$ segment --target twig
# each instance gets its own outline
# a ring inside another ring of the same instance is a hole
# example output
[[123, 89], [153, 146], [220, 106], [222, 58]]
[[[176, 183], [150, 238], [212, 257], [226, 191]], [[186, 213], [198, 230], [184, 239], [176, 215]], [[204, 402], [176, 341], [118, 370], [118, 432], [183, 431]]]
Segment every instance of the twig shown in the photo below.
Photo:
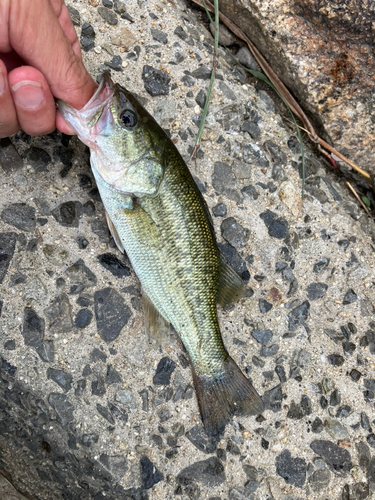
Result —
[[362, 206], [366, 212], [369, 217], [373, 220], [374, 220], [368, 209], [353, 187], [348, 180], [346, 183], [350, 190], [351, 191]]

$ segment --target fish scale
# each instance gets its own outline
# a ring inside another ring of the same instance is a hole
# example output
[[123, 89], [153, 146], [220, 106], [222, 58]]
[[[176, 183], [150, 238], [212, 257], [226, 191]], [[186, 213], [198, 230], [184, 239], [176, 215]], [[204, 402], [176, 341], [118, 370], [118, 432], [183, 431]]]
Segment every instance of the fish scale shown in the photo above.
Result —
[[119, 248], [125, 250], [141, 283], [145, 298], [146, 323], [154, 332], [162, 319], [174, 327], [188, 352], [200, 411], [206, 431], [210, 436], [220, 436], [233, 413], [248, 415], [259, 413], [263, 410], [262, 400], [225, 349], [220, 332], [217, 314], [217, 303], [227, 304], [239, 298], [244, 289], [242, 281], [219, 251], [208, 207], [183, 159], [172, 142], [155, 121], [127, 90], [113, 83], [108, 74], [104, 74], [97, 92], [82, 110], [78, 111], [59, 101], [59, 107], [64, 117], [75, 129], [80, 139], [90, 147], [92, 168], [109, 221], [110, 228]]

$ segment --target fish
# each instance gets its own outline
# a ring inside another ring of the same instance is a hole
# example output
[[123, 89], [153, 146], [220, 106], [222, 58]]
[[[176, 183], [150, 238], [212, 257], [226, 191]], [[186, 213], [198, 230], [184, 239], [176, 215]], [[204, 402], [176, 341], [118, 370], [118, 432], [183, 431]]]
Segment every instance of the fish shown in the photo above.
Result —
[[80, 111], [58, 100], [58, 107], [64, 118], [73, 128], [81, 141], [90, 148], [90, 163], [105, 210], [109, 228], [119, 249], [126, 253], [141, 284], [144, 307], [146, 330], [151, 337], [158, 337], [171, 325], [179, 336], [189, 356], [198, 404], [203, 424], [207, 435], [214, 438], [221, 436], [233, 415], [255, 415], [263, 412], [263, 400], [224, 347], [217, 315], [217, 305], [225, 306], [243, 297], [245, 288], [242, 280], [219, 250], [209, 209], [188, 168], [173, 142], [131, 92], [121, 85], [113, 83], [109, 72], [103, 72], [97, 91]]

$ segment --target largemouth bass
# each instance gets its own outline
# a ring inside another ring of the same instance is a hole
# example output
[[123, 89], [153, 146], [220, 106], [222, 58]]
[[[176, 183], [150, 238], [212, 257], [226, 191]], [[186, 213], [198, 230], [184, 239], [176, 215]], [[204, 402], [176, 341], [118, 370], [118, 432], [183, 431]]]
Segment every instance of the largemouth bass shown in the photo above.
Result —
[[90, 147], [92, 169], [106, 211], [109, 227], [120, 250], [125, 251], [141, 283], [145, 306], [145, 321], [148, 331], [152, 333], [167, 323], [172, 325], [180, 337], [190, 357], [195, 388], [203, 424], [208, 435], [219, 437], [233, 414], [251, 415], [263, 412], [263, 404], [259, 395], [229, 355], [223, 343], [217, 317], [217, 304], [226, 305], [238, 299], [243, 293], [243, 282], [219, 251], [209, 210], [187, 166], [169, 137], [129, 91], [113, 83], [108, 72], [104, 73], [97, 91], [84, 108], [78, 111], [59, 101], [58, 105], [65, 119], [72, 125], [81, 141]]

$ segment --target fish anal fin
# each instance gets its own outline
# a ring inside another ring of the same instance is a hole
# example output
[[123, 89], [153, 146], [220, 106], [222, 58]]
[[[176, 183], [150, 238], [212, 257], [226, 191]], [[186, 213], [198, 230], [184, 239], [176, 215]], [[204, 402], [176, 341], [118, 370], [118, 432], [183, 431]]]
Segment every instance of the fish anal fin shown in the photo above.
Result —
[[142, 299], [144, 312], [145, 322], [145, 327], [146, 333], [149, 339], [155, 340], [159, 345], [170, 339], [170, 324], [163, 317], [158, 311], [148, 296], [142, 291]]
[[235, 302], [236, 302], [244, 296], [246, 291], [243, 281], [230, 264], [224, 256], [220, 253], [220, 270], [218, 288], [218, 304], [223, 306], [227, 306]]
[[223, 371], [216, 375], [205, 375], [199, 376], [193, 371], [193, 376], [198, 402], [203, 424], [206, 432], [209, 437], [219, 438], [224, 432], [226, 424], [230, 421], [232, 415], [256, 415], [262, 413], [264, 409], [264, 405], [261, 398], [250, 382], [246, 378], [232, 358], [228, 356], [224, 363]]
[[106, 220], [111, 234], [120, 252], [125, 253], [125, 248], [124, 250], [123, 244], [112, 221], [109, 216], [106, 210], [105, 212]]

